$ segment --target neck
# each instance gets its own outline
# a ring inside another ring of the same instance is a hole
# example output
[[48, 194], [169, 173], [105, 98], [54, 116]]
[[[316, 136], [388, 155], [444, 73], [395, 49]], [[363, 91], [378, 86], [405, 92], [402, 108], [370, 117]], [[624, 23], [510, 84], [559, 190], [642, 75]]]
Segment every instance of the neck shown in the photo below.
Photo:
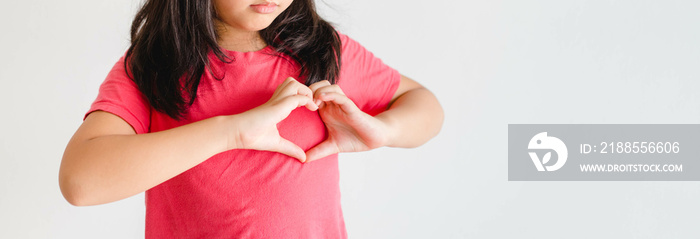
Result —
[[267, 45], [264, 40], [260, 37], [259, 32], [255, 31], [247, 31], [236, 28], [222, 22], [216, 20], [218, 38], [217, 40], [220, 47], [231, 51], [244, 52], [258, 51], [266, 47]]

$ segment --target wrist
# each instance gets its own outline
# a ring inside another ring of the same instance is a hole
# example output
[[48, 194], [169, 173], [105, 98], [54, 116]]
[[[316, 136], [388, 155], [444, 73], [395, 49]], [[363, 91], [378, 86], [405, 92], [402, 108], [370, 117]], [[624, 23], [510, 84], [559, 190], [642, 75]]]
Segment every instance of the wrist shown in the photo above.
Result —
[[399, 131], [397, 123], [399, 123], [392, 116], [385, 111], [373, 117], [380, 121], [383, 128], [383, 132], [385, 136], [384, 138], [384, 142], [382, 146], [392, 147], [396, 147], [397, 138], [399, 137]]
[[225, 115], [223, 116], [219, 116], [215, 117], [216, 121], [219, 126], [218, 129], [220, 133], [224, 135], [224, 140], [222, 140], [223, 144], [223, 151], [240, 148], [240, 126], [239, 128], [240, 121], [238, 115]]

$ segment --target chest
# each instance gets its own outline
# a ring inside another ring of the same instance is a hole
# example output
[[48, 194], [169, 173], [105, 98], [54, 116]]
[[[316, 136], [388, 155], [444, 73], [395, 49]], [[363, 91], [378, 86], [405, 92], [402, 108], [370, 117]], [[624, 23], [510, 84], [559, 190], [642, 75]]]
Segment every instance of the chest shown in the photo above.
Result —
[[[260, 64], [231, 64], [215, 66], [212, 70], [204, 73], [200, 81], [196, 102], [188, 108], [186, 120], [176, 121], [166, 115], [156, 112], [152, 113], [151, 122], [151, 131], [155, 132], [165, 130], [216, 116], [239, 114], [259, 106], [268, 101], [277, 87], [281, 83], [288, 77], [298, 78], [299, 72], [299, 66], [295, 63], [284, 58]], [[289, 116], [277, 125], [281, 136], [295, 143], [306, 150], [320, 142], [325, 138], [325, 127], [318, 113], [301, 107], [291, 112]]]

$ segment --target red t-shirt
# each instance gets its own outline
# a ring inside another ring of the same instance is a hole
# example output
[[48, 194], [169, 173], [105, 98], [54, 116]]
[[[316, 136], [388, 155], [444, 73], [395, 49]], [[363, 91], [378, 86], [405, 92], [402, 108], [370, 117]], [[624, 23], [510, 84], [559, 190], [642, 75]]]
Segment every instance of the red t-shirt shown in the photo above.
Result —
[[[219, 153], [200, 164], [146, 191], [146, 238], [347, 238], [340, 202], [339, 173], [337, 154], [306, 164], [288, 156], [273, 152], [237, 149]], [[210, 53], [210, 61], [215, 72], [226, 72], [223, 80], [215, 80], [209, 72], [203, 74], [195, 103], [188, 109], [186, 120], [178, 121], [152, 109], [132, 81], [126, 76], [123, 65], [124, 56], [117, 62], [100, 87], [98, 96], [87, 113], [100, 110], [115, 114], [131, 125], [138, 134], [165, 130], [215, 116], [242, 113], [266, 102], [280, 83], [290, 76], [297, 78], [300, 66], [289, 57], [276, 55], [270, 46], [259, 51], [244, 53], [224, 50], [236, 60], [229, 64], [223, 63]], [[338, 84], [347, 96], [365, 112], [374, 115], [384, 111], [398, 87], [401, 75], [355, 41], [341, 34], [342, 48], [342, 64]], [[300, 106], [278, 125], [280, 135], [307, 150], [326, 139], [327, 131], [318, 113]]]

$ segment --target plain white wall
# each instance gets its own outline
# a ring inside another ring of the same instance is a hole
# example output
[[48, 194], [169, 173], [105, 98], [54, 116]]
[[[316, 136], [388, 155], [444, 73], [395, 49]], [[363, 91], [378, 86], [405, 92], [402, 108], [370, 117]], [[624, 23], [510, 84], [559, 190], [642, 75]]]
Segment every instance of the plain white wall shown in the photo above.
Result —
[[[416, 150], [385, 148], [369, 152], [341, 155], [342, 204], [350, 238], [616, 238], [700, 238], [700, 185], [696, 182], [507, 182], [507, 124], [520, 123], [652, 123], [700, 123], [700, 18], [698, 1], [578, 1], [574, 0], [504, 1], [409, 1], [327, 0], [318, 3], [322, 14], [389, 64], [433, 90], [447, 112], [442, 134]], [[108, 1], [104, 0], [44, 1], [3, 1], [0, 5], [0, 100], [3, 104], [0, 124], [0, 238], [136, 238], [144, 235], [144, 203], [142, 195], [105, 205], [77, 208], [64, 201], [58, 188], [57, 175], [63, 149], [77, 127], [109, 69], [128, 47], [128, 28], [140, 1]]]

